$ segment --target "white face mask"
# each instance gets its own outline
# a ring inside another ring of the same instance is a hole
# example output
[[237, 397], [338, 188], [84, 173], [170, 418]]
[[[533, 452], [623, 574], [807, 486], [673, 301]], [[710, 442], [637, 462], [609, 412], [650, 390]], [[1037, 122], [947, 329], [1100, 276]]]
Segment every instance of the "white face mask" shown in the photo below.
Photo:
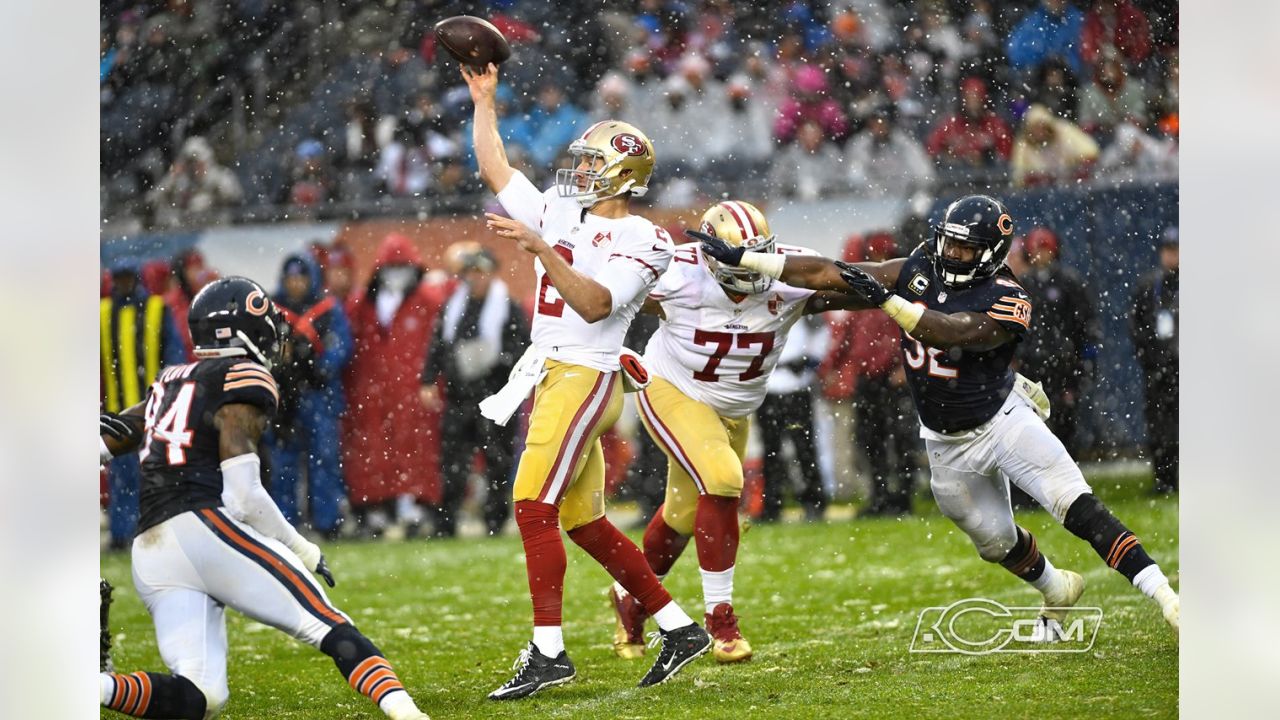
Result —
[[383, 268], [380, 273], [382, 287], [393, 290], [408, 291], [417, 278], [417, 268], [406, 265], [397, 265]]

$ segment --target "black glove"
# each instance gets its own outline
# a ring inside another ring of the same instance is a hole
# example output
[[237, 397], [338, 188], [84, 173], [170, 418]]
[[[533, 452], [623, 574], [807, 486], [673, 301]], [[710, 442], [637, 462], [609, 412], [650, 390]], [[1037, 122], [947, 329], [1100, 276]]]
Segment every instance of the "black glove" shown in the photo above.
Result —
[[100, 435], [106, 435], [118, 441], [127, 443], [140, 442], [142, 438], [142, 428], [117, 413], [100, 413]]
[[850, 286], [852, 293], [867, 302], [874, 307], [879, 307], [893, 295], [878, 280], [860, 268], [848, 263], [836, 262], [841, 269], [841, 278]]
[[315, 573], [323, 578], [330, 588], [336, 587], [336, 582], [331, 572], [328, 568], [325, 559], [322, 555], [316, 566]]
[[701, 242], [701, 250], [718, 261], [727, 265], [736, 267], [740, 265], [743, 255], [747, 250], [742, 247], [735, 247], [730, 245], [722, 239], [694, 230], [685, 230], [685, 235]]

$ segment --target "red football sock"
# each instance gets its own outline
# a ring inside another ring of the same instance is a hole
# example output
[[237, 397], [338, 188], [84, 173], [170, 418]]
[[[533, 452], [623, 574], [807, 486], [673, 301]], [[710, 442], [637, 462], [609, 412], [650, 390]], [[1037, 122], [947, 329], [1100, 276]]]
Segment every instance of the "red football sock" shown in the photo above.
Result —
[[703, 494], [699, 496], [695, 513], [694, 532], [696, 539], [696, 547], [700, 568], [710, 572], [721, 572], [734, 566], [739, 542], [739, 526], [737, 514], [739, 498]]
[[526, 500], [515, 502], [515, 515], [526, 555], [526, 566], [533, 608], [535, 626], [560, 626], [562, 622], [562, 610], [564, 577], [566, 570], [566, 556], [560, 533], [558, 509], [555, 505]]
[[644, 556], [655, 573], [660, 576], [665, 576], [680, 556], [688, 543], [689, 536], [682, 535], [668, 525], [663, 518], [663, 507], [660, 507], [647, 526], [643, 536]]
[[639, 602], [651, 616], [672, 601], [671, 597], [652, 570], [640, 549], [604, 516], [568, 533], [570, 538], [601, 564], [618, 583]]

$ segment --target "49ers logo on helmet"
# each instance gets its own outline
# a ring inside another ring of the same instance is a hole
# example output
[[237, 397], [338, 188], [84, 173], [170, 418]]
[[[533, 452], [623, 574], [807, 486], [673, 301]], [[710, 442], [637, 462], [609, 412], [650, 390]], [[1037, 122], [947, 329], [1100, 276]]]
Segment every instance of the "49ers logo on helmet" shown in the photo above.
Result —
[[642, 140], [638, 137], [629, 133], [622, 133], [614, 136], [611, 140], [612, 147], [618, 152], [630, 156], [643, 156], [646, 152], [646, 148]]
[[717, 236], [715, 229], [710, 223], [705, 221], [701, 223], [700, 231], [708, 235], [715, 237]]

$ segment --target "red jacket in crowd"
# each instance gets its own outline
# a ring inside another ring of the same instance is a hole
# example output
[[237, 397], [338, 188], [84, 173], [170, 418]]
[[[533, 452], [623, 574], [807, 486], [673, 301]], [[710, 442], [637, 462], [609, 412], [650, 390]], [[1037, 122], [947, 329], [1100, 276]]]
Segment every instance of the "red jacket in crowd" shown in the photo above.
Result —
[[[347, 305], [354, 341], [354, 354], [346, 375], [347, 411], [344, 426], [344, 472], [352, 506], [359, 507], [384, 502], [406, 493], [431, 504], [440, 501], [439, 468], [439, 413], [426, 410], [419, 398], [420, 379], [436, 317], [447, 296], [444, 289], [420, 282], [426, 268], [418, 251], [407, 237], [393, 233], [384, 240], [377, 253], [373, 274], [367, 286], [357, 291]], [[377, 303], [380, 281], [387, 266], [409, 264], [420, 271], [386, 328], [378, 320]]]
[[1131, 67], [1146, 59], [1151, 51], [1150, 25], [1146, 16], [1131, 0], [1099, 0], [1086, 16], [1081, 33], [1081, 57], [1088, 65], [1096, 64], [1103, 49], [1112, 45], [1125, 58]]
[[931, 157], [945, 156], [977, 165], [985, 164], [985, 158], [1008, 160], [1012, 147], [1012, 134], [1007, 124], [995, 113], [987, 112], [977, 119], [971, 118], [960, 112], [947, 118], [930, 133], [925, 146]]

